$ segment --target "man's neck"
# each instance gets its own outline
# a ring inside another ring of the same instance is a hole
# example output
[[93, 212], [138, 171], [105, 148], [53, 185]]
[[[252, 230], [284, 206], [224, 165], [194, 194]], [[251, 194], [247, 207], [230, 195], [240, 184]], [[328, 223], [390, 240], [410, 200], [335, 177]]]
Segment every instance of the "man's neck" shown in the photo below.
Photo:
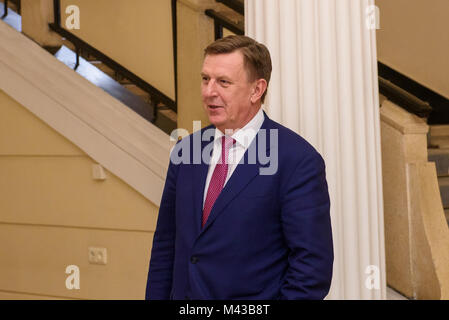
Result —
[[221, 133], [226, 134], [230, 136], [240, 130], [244, 128], [252, 121], [253, 121], [256, 116], [259, 112], [264, 112], [262, 111], [262, 107], [260, 104], [259, 108], [255, 109], [258, 110], [254, 112], [244, 124], [234, 128], [216, 127], [217, 129], [221, 131]]

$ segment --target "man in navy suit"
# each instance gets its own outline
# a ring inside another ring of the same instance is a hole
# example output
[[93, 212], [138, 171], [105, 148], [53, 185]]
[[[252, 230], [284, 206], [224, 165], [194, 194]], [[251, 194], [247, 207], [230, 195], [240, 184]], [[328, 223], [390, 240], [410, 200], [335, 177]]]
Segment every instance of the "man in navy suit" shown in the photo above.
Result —
[[147, 299], [322, 299], [327, 295], [331, 283], [333, 262], [333, 247], [330, 214], [330, 204], [325, 174], [325, 164], [318, 152], [299, 135], [268, 118], [262, 108], [271, 73], [271, 60], [269, 52], [265, 46], [245, 36], [230, 36], [213, 43], [206, 48], [202, 72], [202, 95], [204, 107], [212, 125], [196, 132], [178, 142], [172, 152], [152, 247], [146, 294]]

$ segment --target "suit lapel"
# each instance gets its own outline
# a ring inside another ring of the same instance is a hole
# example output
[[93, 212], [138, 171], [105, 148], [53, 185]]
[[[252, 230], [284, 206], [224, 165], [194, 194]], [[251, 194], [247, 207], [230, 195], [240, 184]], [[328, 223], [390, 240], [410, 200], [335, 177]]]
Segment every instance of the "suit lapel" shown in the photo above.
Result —
[[[260, 130], [245, 153], [241, 162], [237, 166], [231, 177], [223, 189], [215, 202], [205, 226], [201, 229], [201, 224], [200, 226], [201, 234], [206, 231], [218, 216], [223, 213], [226, 207], [260, 172], [260, 168], [267, 165], [261, 165], [257, 156], [259, 147], [263, 148], [265, 152], [268, 152], [270, 146], [268, 130], [269, 130], [271, 120], [264, 114], [265, 118], [261, 127], [267, 134], [263, 138], [267, 143], [260, 144]], [[201, 190], [204, 190], [205, 181]], [[254, 156], [250, 155], [252, 151]], [[206, 169], [206, 176], [207, 174], [207, 167]]]
[[[203, 133], [206, 129], [210, 129], [215, 127], [208, 127], [201, 131], [201, 163], [193, 165], [193, 173], [192, 180], [194, 208], [195, 230], [197, 236], [201, 232], [202, 226], [201, 226], [203, 203], [204, 191], [208, 170], [211, 157], [211, 153], [204, 154], [204, 159], [203, 156], [203, 152], [208, 144], [213, 142], [213, 134], [210, 140], [206, 141], [202, 141]], [[193, 146], [193, 152], [198, 152]]]

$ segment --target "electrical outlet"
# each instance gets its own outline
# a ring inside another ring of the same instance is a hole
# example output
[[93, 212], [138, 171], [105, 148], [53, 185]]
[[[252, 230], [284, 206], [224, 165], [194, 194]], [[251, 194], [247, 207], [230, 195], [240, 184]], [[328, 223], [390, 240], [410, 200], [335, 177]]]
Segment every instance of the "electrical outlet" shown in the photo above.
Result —
[[107, 250], [106, 248], [96, 247], [88, 247], [88, 259], [89, 263], [94, 264], [106, 265], [107, 263]]

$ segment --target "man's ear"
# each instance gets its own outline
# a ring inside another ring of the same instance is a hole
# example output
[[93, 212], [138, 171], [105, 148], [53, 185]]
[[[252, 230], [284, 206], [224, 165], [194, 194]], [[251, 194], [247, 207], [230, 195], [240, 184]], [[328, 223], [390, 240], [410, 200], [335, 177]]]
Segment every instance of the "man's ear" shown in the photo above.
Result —
[[267, 88], [267, 83], [265, 79], [260, 79], [256, 80], [254, 85], [252, 94], [250, 99], [252, 103], [256, 103], [262, 96], [266, 90]]

